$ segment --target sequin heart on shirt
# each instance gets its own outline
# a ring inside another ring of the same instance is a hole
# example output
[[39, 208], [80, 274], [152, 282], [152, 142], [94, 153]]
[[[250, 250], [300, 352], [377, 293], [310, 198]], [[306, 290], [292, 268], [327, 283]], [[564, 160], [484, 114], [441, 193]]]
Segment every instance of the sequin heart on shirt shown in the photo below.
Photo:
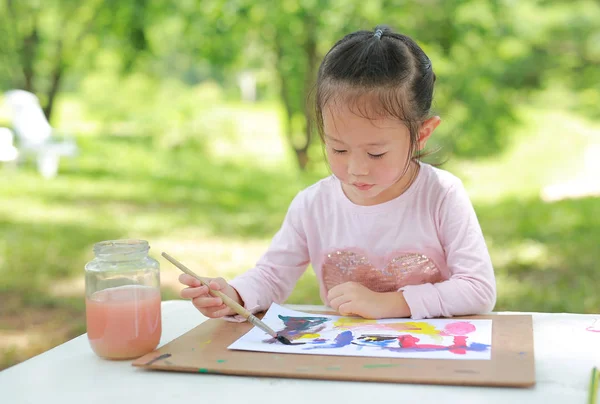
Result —
[[325, 286], [328, 291], [335, 286], [347, 282], [357, 282], [376, 292], [387, 292], [396, 291], [402, 287], [410, 285], [441, 282], [443, 278], [440, 270], [433, 261], [423, 254], [413, 253], [407, 253], [396, 256], [379, 268], [373, 265], [366, 256], [352, 251], [339, 250], [327, 254], [322, 265], [322, 275]]

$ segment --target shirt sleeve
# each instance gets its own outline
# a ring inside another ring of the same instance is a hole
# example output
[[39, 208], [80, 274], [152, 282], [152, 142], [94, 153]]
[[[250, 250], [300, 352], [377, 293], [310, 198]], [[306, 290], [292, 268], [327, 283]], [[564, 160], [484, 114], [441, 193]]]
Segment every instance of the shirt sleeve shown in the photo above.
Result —
[[450, 273], [449, 279], [440, 283], [405, 286], [402, 290], [413, 319], [478, 314], [490, 312], [496, 304], [496, 281], [490, 256], [474, 209], [466, 191], [460, 181], [450, 188], [440, 205], [437, 218], [438, 234], [446, 255], [446, 263]]
[[[236, 289], [243, 301], [246, 309], [253, 313], [267, 310], [273, 302], [281, 304], [288, 298], [298, 280], [306, 269], [309, 263], [309, 255], [307, 245], [307, 240], [302, 221], [304, 199], [301, 192], [294, 199], [290, 205], [281, 227], [274, 236], [269, 247], [253, 268], [231, 280], [229, 283]], [[242, 317], [237, 315], [224, 318], [231, 321], [243, 321]]]

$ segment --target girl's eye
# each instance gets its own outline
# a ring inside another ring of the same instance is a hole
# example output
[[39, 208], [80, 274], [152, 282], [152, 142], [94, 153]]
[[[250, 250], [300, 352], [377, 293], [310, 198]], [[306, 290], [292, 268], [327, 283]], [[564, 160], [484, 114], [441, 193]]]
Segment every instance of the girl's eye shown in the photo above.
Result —
[[374, 159], [378, 159], [383, 157], [386, 153], [387, 152], [379, 154], [374, 154], [368, 153], [369, 157], [373, 158]]
[[346, 150], [342, 150], [332, 149], [335, 154], [342, 154], [346, 152]]

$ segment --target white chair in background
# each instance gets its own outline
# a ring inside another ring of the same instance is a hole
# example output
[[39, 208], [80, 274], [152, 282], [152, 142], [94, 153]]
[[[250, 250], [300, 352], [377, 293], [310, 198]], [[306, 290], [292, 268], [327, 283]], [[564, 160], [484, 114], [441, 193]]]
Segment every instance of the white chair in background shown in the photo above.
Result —
[[19, 160], [24, 160], [32, 156], [36, 161], [38, 170], [45, 178], [51, 178], [57, 175], [61, 157], [72, 157], [77, 154], [78, 148], [75, 142], [71, 139], [58, 140], [55, 131], [46, 119], [37, 97], [32, 93], [22, 90], [11, 90], [5, 93], [5, 101], [11, 109], [12, 126], [16, 136]]
[[13, 162], [17, 160], [19, 154], [18, 151], [14, 145], [14, 135], [12, 131], [8, 128], [0, 127], [0, 162], [7, 163]]

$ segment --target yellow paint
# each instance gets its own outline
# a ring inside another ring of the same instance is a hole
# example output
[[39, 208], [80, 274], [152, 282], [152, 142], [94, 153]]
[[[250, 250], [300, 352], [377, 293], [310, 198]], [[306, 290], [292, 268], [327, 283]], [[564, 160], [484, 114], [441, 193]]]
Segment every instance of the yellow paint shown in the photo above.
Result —
[[211, 343], [211, 340], [206, 340], [208, 341], [203, 342], [203, 344], [207, 344]]
[[394, 330], [402, 332], [403, 331], [408, 332], [412, 334], [419, 334], [431, 336], [435, 341], [441, 341], [444, 339], [440, 334], [440, 330], [436, 329], [432, 324], [425, 322], [407, 322], [405, 323], [397, 323], [385, 324], [390, 328]]
[[297, 339], [310, 339], [319, 338], [320, 336], [320, 334], [305, 334], [301, 336]]
[[334, 326], [341, 329], [351, 329], [360, 327], [365, 332], [373, 332], [389, 330], [393, 330], [399, 332], [406, 332], [412, 334], [420, 334], [429, 336], [437, 341], [441, 341], [443, 338], [440, 331], [433, 325], [427, 322], [413, 322], [391, 323], [380, 323], [376, 320], [366, 319], [351, 317], [343, 317], [334, 322]]
[[439, 335], [440, 331], [431, 324], [426, 322], [407, 322], [405, 323], [396, 323], [386, 324], [388, 327], [398, 331], [406, 331], [412, 334], [421, 334], [433, 336]]
[[343, 317], [334, 322], [335, 327], [343, 328], [347, 328], [359, 325], [368, 324], [376, 324], [377, 322], [376, 320], [348, 317]]

